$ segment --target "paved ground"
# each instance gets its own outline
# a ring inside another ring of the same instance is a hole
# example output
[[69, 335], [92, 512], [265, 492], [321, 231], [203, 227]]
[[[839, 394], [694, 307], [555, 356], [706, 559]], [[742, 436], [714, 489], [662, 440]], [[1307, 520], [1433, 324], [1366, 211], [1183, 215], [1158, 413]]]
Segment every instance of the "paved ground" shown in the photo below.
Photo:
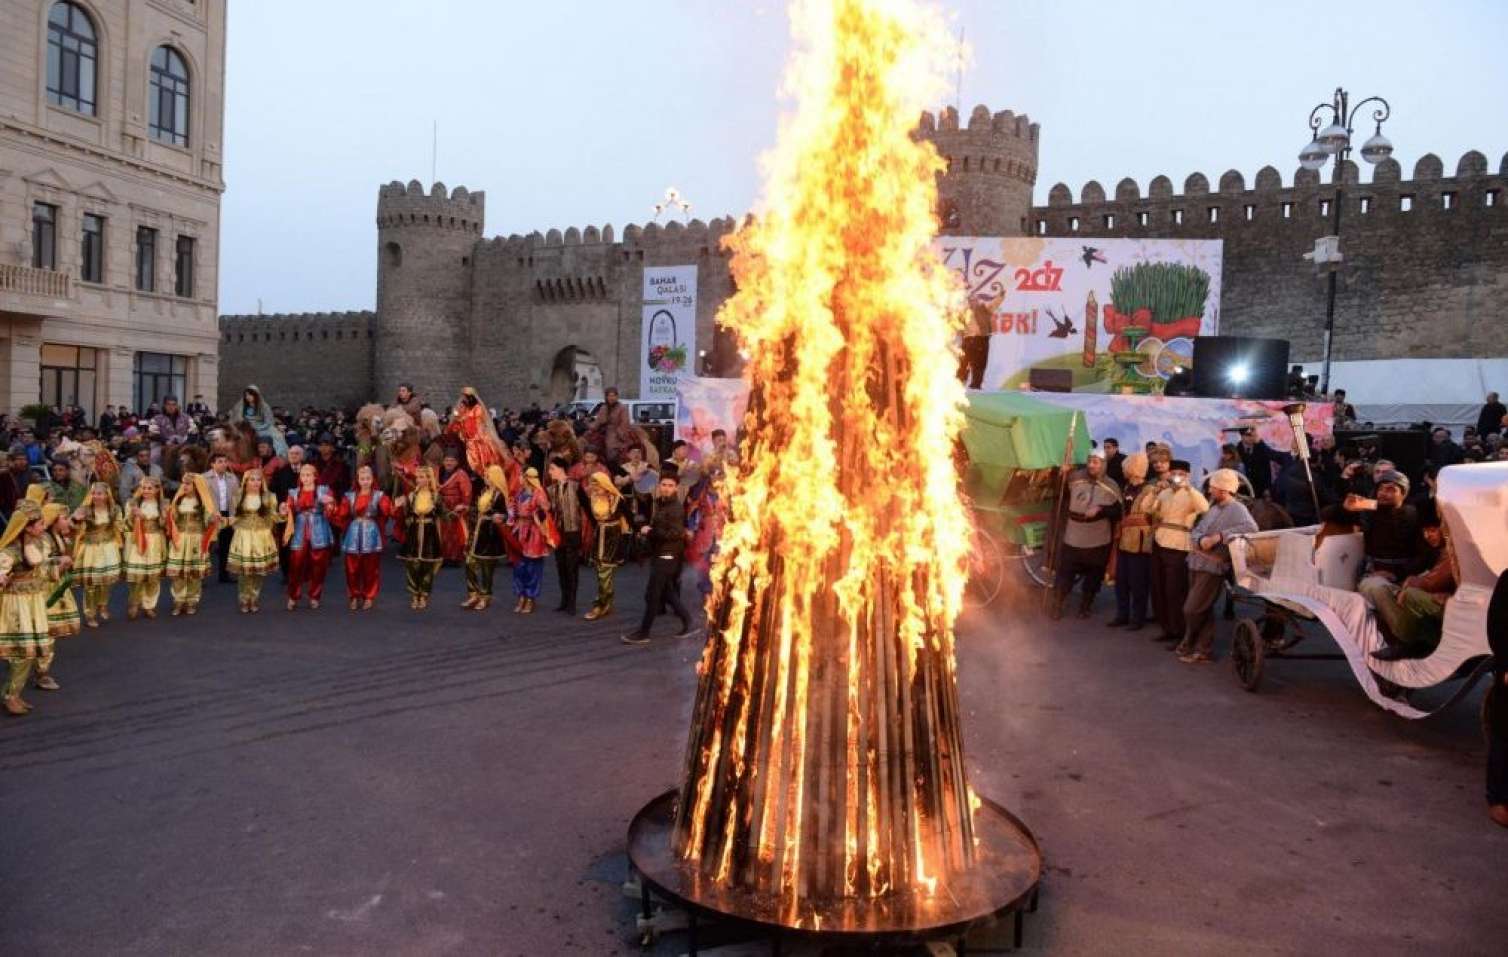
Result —
[[[412, 614], [393, 566], [379, 611], [352, 616], [337, 599], [320, 612], [234, 614], [231, 587], [218, 587], [198, 618], [112, 624], [66, 643], [57, 668], [62, 693], [31, 692], [32, 716], [0, 722], [0, 954], [634, 954], [633, 905], [621, 896], [624, 826], [641, 803], [675, 782], [692, 692], [696, 639], [633, 647], [618, 643], [624, 618], [595, 626], [544, 611], [524, 620], [500, 608], [481, 616], [458, 611], [459, 574], [445, 571], [436, 609]], [[1240, 692], [1226, 665], [1185, 667], [1148, 639], [1077, 622], [1049, 628], [1024, 601], [1005, 600], [990, 619], [972, 615], [961, 627], [960, 669], [975, 787], [1014, 808], [1037, 832], [1050, 864], [1040, 911], [1027, 926], [1028, 951], [1081, 954], [1281, 953], [1498, 954], [1508, 925], [1503, 895], [1508, 836], [1485, 819], [1477, 694], [1445, 718], [1412, 725], [1369, 705], [1339, 664], [1275, 665], [1263, 694]], [[626, 607], [638, 608], [642, 576], [625, 575]], [[669, 938], [655, 953], [680, 953], [684, 942]]]

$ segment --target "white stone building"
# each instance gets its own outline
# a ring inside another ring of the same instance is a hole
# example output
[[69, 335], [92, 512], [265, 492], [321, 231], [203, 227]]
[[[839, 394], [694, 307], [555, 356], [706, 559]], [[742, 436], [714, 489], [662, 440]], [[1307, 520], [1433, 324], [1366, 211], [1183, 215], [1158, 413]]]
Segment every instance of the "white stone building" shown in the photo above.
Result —
[[197, 394], [213, 405], [217, 390], [217, 304], [226, 28], [226, 0], [5, 0], [0, 5], [0, 411], [14, 413], [30, 403], [79, 404], [92, 419], [108, 404], [138, 409], [170, 392], [186, 402]]

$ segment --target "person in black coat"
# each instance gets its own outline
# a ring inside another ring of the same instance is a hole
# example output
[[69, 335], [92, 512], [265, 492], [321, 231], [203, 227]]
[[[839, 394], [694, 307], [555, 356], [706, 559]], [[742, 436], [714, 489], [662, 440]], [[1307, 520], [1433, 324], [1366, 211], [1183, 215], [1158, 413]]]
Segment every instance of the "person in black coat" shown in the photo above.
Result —
[[1508, 409], [1499, 399], [1498, 393], [1492, 392], [1487, 394], [1485, 403], [1480, 411], [1476, 427], [1477, 432], [1484, 440], [1489, 435], [1496, 434], [1502, 431], [1504, 427], [1504, 419], [1508, 414]]
[[1508, 828], [1508, 569], [1499, 576], [1486, 616], [1489, 646], [1493, 654], [1492, 682], [1486, 702], [1486, 729], [1489, 745], [1486, 791], [1490, 817], [1498, 825]]
[[626, 644], [643, 644], [650, 640], [650, 628], [662, 605], [667, 605], [680, 619], [682, 632], [676, 637], [683, 637], [693, 632], [691, 618], [679, 595], [679, 574], [686, 543], [685, 511], [680, 499], [678, 479], [672, 474], [663, 474], [656, 489], [650, 523], [639, 530], [649, 542], [650, 574], [644, 613], [637, 630], [622, 637]]

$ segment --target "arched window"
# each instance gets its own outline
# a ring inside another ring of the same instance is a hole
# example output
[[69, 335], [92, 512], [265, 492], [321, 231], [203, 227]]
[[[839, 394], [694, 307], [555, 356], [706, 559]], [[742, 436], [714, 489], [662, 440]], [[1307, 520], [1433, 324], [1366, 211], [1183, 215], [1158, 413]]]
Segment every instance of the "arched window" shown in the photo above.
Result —
[[95, 29], [87, 14], [75, 3], [57, 2], [51, 7], [48, 22], [47, 77], [47, 93], [49, 101], [86, 115], [94, 115], [96, 102], [97, 45]]
[[153, 53], [150, 64], [149, 133], [155, 140], [180, 146], [187, 146], [189, 138], [189, 119], [190, 85], [188, 70], [182, 57], [170, 47], [160, 46]]
[[387, 265], [394, 268], [402, 266], [402, 250], [400, 245], [395, 242], [388, 242], [385, 246], [385, 251], [387, 259]]

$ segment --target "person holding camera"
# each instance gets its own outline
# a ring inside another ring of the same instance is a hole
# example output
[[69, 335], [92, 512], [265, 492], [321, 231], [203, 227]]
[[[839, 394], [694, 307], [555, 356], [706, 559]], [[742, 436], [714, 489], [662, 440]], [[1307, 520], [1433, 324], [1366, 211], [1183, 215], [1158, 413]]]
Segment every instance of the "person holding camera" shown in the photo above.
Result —
[[[1209, 502], [1202, 493], [1189, 482], [1190, 462], [1169, 459], [1166, 475], [1158, 482], [1159, 490], [1154, 514], [1156, 522], [1153, 534], [1153, 610], [1162, 631], [1161, 639], [1174, 642], [1183, 640], [1185, 629], [1183, 607], [1188, 595], [1189, 583], [1188, 558], [1191, 547], [1190, 531], [1197, 517], [1209, 509]], [[1166, 448], [1161, 447], [1153, 452], [1158, 457], [1169, 456]]]

